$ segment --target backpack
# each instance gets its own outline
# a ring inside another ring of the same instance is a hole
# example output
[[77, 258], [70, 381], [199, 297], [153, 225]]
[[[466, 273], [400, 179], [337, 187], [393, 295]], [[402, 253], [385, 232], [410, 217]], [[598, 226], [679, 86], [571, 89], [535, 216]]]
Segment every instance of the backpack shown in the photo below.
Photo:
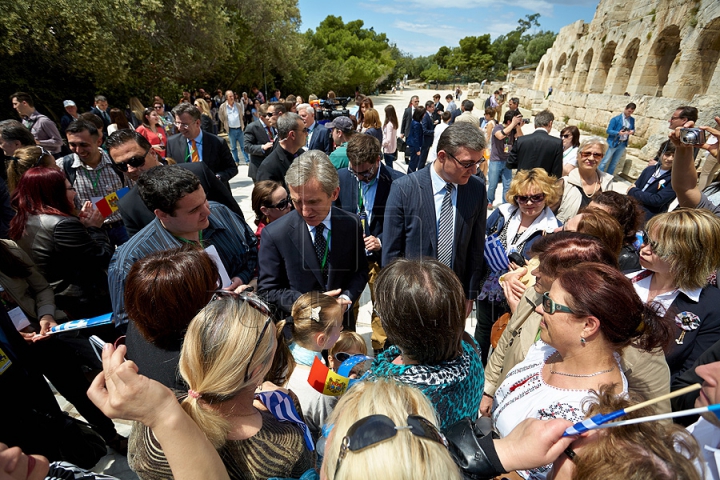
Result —
[[492, 95], [488, 97], [485, 102], [484, 108], [490, 108], [491, 106], [491, 101]]

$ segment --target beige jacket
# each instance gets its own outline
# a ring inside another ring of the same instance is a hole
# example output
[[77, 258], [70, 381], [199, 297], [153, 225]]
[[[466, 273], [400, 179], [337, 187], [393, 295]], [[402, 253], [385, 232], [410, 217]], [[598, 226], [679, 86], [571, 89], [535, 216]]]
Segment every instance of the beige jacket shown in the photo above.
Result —
[[[220, 124], [219, 129], [219, 133], [229, 133], [228, 123], [227, 108], [227, 101], [222, 103], [218, 109], [218, 117]], [[239, 113], [240, 125], [243, 130], [245, 129], [244, 120], [244, 104], [240, 101], [239, 103], [237, 100], [233, 103], [237, 108]]]
[[[571, 218], [577, 214], [581, 204], [582, 199], [582, 195], [576, 186], [582, 186], [580, 175], [577, 168], [571, 171], [568, 176], [562, 177], [564, 188], [561, 203], [555, 215], [558, 220], [564, 224]], [[600, 187], [602, 191], [607, 191], [612, 190], [613, 180], [613, 175], [598, 170], [600, 177]]]
[[[512, 368], [525, 359], [530, 347], [535, 341], [542, 316], [534, 311], [541, 301], [541, 295], [536, 292], [534, 288], [529, 288], [522, 297], [515, 312], [512, 316], [495, 349], [489, 359], [485, 371], [485, 379], [484, 394], [494, 396], [496, 390]], [[621, 353], [621, 367], [627, 379], [630, 391], [641, 395], [646, 399], [651, 399], [670, 392], [670, 373], [662, 351], [651, 353], [627, 346]], [[654, 406], [657, 413], [671, 412], [669, 399]]]

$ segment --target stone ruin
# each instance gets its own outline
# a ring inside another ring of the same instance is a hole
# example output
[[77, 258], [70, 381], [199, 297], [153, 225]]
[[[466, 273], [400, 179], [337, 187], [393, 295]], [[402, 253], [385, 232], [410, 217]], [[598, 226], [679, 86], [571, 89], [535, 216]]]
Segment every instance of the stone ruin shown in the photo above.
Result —
[[[587, 24], [580, 20], [561, 29], [557, 39], [538, 64], [532, 88], [512, 89], [512, 95], [520, 97], [522, 106], [536, 112], [548, 107], [554, 114], [557, 124], [577, 125], [587, 131], [604, 131], [611, 118], [621, 113], [627, 103], [636, 102], [636, 134], [630, 140], [630, 146], [623, 171], [626, 176], [635, 178], [656, 152], [659, 144], [667, 138], [669, 117], [679, 105], [696, 106], [700, 112], [699, 125], [715, 125], [713, 118], [720, 114], [720, 0], [651, 0], [639, 3], [616, 0], [601, 0], [591, 23]], [[551, 85], [554, 91], [548, 99], [544, 99]]]

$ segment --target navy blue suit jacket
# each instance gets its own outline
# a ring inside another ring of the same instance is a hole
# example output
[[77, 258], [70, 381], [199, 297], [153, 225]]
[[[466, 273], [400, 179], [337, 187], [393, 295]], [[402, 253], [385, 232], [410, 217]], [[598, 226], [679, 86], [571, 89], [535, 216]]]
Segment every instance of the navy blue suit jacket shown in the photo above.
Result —
[[672, 187], [671, 178], [671, 169], [664, 173], [659, 177], [643, 192], [642, 189], [660, 166], [660, 164], [646, 167], [636, 181], [634, 186], [628, 190], [627, 195], [636, 198], [642, 205], [645, 211], [645, 222], [656, 215], [667, 211], [670, 203], [677, 197]]
[[[232, 156], [227, 142], [219, 137], [209, 132], [203, 131], [202, 136], [202, 160], [227, 188], [231, 191], [229, 180], [233, 178], [238, 172], [238, 168]], [[168, 139], [167, 148], [167, 157], [171, 158], [179, 164], [191, 161], [187, 140], [182, 134], [176, 134]]]
[[[380, 170], [378, 174], [378, 182], [370, 222], [366, 229], [365, 234], [374, 236], [378, 238], [382, 245], [383, 239], [383, 227], [386, 204], [389, 195], [392, 182], [399, 178], [405, 176], [402, 172], [388, 168], [380, 162]], [[340, 193], [338, 198], [335, 202], [335, 206], [353, 214], [357, 214], [358, 204], [358, 179], [346, 169], [338, 170], [340, 186]], [[372, 261], [381, 262], [381, 251], [368, 255], [367, 260]]]
[[316, 122], [310, 142], [308, 146], [308, 150], [320, 150], [324, 152], [328, 155], [332, 154], [333, 141], [330, 133], [330, 129], [326, 128], [325, 125], [321, 125]]
[[[401, 257], [412, 259], [427, 257], [437, 258], [437, 223], [430, 171], [433, 166], [429, 166], [397, 180], [393, 182], [385, 211], [383, 238], [382, 265], [386, 265], [396, 258]], [[487, 196], [484, 182], [479, 176], [471, 176], [467, 183], [458, 187], [453, 256], [453, 269], [463, 285], [467, 299], [475, 299], [481, 287], [481, 278], [484, 259], [484, 247], [487, 207]]]
[[[331, 217], [331, 237], [328, 258], [329, 269], [327, 285], [324, 283], [320, 266], [307, 225], [299, 213], [295, 210], [266, 226], [262, 231], [258, 262], [259, 268], [258, 291], [270, 303], [286, 316], [290, 315], [293, 303], [304, 293], [315, 291], [323, 292], [339, 288], [348, 297], [354, 302], [358, 300], [367, 283], [368, 277], [368, 270], [359, 218], [333, 206]], [[348, 308], [343, 323], [345, 327], [354, 330], [353, 308]]]

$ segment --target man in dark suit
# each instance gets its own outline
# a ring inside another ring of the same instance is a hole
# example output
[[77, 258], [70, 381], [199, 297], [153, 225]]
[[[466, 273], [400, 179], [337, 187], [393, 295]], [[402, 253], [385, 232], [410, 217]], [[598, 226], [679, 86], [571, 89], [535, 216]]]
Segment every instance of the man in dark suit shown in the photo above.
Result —
[[562, 160], [563, 148], [561, 139], [549, 135], [553, 125], [554, 115], [548, 110], [544, 110], [535, 116], [534, 124], [536, 129], [532, 134], [523, 136], [518, 138], [512, 148], [507, 163], [507, 169], [530, 170], [537, 167], [545, 169], [548, 174], [558, 178], [562, 178]]
[[481, 276], [483, 262], [487, 199], [484, 181], [476, 175], [478, 166], [484, 161], [483, 153], [485, 146], [484, 135], [477, 127], [465, 122], [461, 122], [447, 128], [440, 136], [437, 148], [437, 158], [432, 165], [393, 182], [386, 207], [383, 231], [382, 265], [386, 265], [396, 258], [403, 257], [412, 259], [426, 257], [436, 258], [454, 270], [463, 285], [467, 299], [466, 308], [468, 316], [481, 287]]
[[[374, 284], [380, 269], [385, 207], [390, 190], [393, 181], [403, 176], [402, 172], [387, 168], [381, 161], [382, 156], [381, 145], [377, 139], [369, 135], [353, 135], [348, 143], [347, 150], [349, 161], [348, 169], [339, 169], [340, 193], [334, 205], [359, 216], [362, 224], [366, 256], [368, 262], [370, 291], [373, 302], [375, 298]], [[372, 334], [371, 338], [373, 349], [377, 351], [382, 350], [387, 337], [382, 327], [379, 317], [373, 311], [372, 318]], [[358, 304], [356, 303], [356, 317]]]
[[108, 108], [108, 103], [107, 98], [101, 95], [97, 95], [94, 99], [94, 105], [91, 109], [91, 113], [93, 113], [103, 120], [103, 138], [107, 138], [108, 134], [107, 130], [108, 126], [112, 123], [109, 115]]
[[401, 124], [400, 137], [405, 138], [410, 132], [410, 128], [412, 121], [413, 114], [415, 109], [419, 104], [419, 97], [414, 95], [411, 99], [411, 105], [406, 108], [404, 112]]
[[433, 143], [435, 126], [434, 119], [435, 105], [432, 101], [428, 100], [425, 105], [426, 111], [422, 119], [423, 135], [423, 141], [421, 151], [420, 161], [418, 166], [418, 170], [424, 168], [426, 164], [429, 151]]
[[329, 155], [332, 153], [333, 141], [330, 130], [319, 124], [315, 121], [315, 110], [310, 104], [302, 104], [297, 107], [297, 111], [308, 130], [306, 145], [308, 150], [320, 150]]
[[261, 104], [259, 110], [259, 118], [247, 126], [244, 132], [244, 141], [245, 151], [250, 157], [250, 163], [248, 172], [248, 176], [255, 182], [257, 170], [265, 158], [271, 153], [276, 135], [275, 126], [278, 118], [279, 112], [276, 114], [274, 105]]
[[167, 157], [174, 159], [178, 164], [189, 162], [204, 162], [222, 183], [231, 191], [229, 182], [238, 172], [238, 168], [234, 161], [227, 142], [215, 135], [201, 130], [201, 113], [198, 108], [193, 105], [184, 103], [177, 106], [173, 110], [176, 120], [176, 127], [180, 133], [169, 138], [167, 146]]
[[281, 116], [277, 122], [278, 136], [279, 140], [275, 146], [272, 152], [262, 163], [258, 169], [256, 174], [255, 181], [272, 180], [285, 185], [284, 177], [286, 173], [299, 151], [305, 146], [307, 134], [307, 129], [301, 117], [295, 113], [289, 112]]
[[355, 319], [350, 305], [358, 300], [367, 282], [368, 268], [359, 217], [332, 206], [332, 202], [338, 198], [340, 188], [337, 171], [324, 153], [317, 150], [311, 150], [298, 157], [292, 164], [285, 177], [295, 210], [267, 225], [263, 230], [259, 261], [258, 291], [278, 310], [280, 317], [289, 315], [293, 304], [304, 292], [319, 291], [335, 297], [345, 311], [343, 323], [345, 329], [355, 331]]
[[[163, 165], [145, 137], [130, 129], [115, 131], [107, 140], [108, 152], [117, 169], [123, 172], [126, 178], [135, 182], [142, 173], [154, 167]], [[238, 215], [243, 216], [241, 209], [229, 191], [203, 161], [196, 163], [182, 163], [177, 165], [194, 173], [198, 178], [207, 196], [208, 201], [215, 201], [224, 205]], [[137, 186], [136, 185], [118, 201], [121, 216], [129, 235], [133, 235], [155, 219], [155, 214], [149, 210], [139, 195]]]

